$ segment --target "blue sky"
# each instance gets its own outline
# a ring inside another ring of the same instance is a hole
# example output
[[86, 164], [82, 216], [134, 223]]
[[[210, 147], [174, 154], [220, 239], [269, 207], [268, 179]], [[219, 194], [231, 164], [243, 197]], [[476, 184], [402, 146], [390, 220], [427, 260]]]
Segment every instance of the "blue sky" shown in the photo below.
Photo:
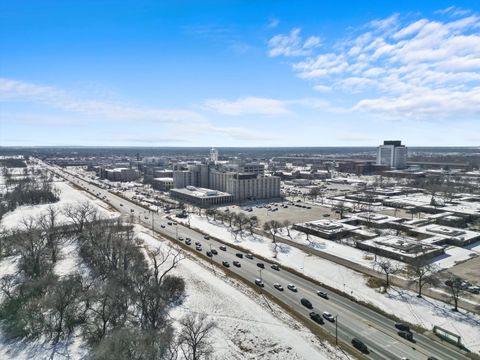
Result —
[[480, 142], [480, 5], [478, 1], [301, 1], [41, 1], [2, 1], [0, 5], [0, 145], [233, 146], [373, 146], [388, 138], [402, 139], [407, 145], [451, 145], [478, 146]]

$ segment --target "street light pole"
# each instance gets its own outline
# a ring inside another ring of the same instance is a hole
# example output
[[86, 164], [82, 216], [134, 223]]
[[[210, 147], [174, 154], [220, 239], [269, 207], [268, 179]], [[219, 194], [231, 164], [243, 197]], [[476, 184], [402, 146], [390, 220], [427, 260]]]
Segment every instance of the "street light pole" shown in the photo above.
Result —
[[335, 317], [335, 343], [337, 347], [338, 344], [338, 313]]

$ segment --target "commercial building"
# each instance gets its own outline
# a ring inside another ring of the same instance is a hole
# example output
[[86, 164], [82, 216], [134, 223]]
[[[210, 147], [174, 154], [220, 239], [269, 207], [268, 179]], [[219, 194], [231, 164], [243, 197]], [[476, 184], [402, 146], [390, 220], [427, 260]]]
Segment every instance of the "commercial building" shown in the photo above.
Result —
[[154, 189], [161, 191], [167, 192], [174, 188], [174, 182], [173, 178], [169, 177], [165, 177], [163, 178], [154, 178], [152, 182], [152, 185]]
[[177, 200], [187, 202], [198, 206], [204, 208], [212, 206], [221, 205], [227, 204], [233, 202], [233, 195], [215, 190], [196, 187], [192, 186], [188, 186], [188, 187], [180, 189], [174, 189], [170, 190], [170, 195]]
[[99, 171], [100, 178], [107, 179], [111, 181], [115, 181], [124, 182], [133, 181], [139, 178], [141, 174], [138, 170], [127, 168], [116, 168], [112, 169], [100, 168]]
[[401, 145], [401, 141], [397, 140], [386, 140], [383, 145], [380, 145], [377, 149], [377, 165], [389, 166], [391, 168], [399, 169], [403, 169], [407, 167], [407, 159], [408, 149], [403, 145]]

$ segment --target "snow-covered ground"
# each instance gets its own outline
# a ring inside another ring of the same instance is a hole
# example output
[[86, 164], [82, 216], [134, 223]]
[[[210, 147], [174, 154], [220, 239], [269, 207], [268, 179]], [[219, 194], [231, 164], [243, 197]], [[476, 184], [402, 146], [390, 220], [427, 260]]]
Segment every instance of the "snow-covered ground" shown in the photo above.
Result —
[[[366, 285], [366, 278], [361, 274], [348, 268], [318, 257], [310, 255], [296, 248], [282, 244], [278, 250], [278, 257], [274, 260], [281, 264], [294, 269], [329, 286], [339, 289], [351, 295], [364, 302], [368, 302], [387, 313], [391, 313], [408, 322], [417, 324], [427, 329], [432, 329], [433, 325], [438, 325], [462, 336], [462, 340], [465, 346], [474, 352], [480, 352], [480, 316], [462, 311], [457, 313], [451, 311], [451, 306], [426, 297], [419, 299], [414, 292], [397, 288], [391, 288], [388, 293], [382, 294]], [[196, 215], [190, 215], [190, 225], [224, 241], [237, 245], [270, 259], [274, 258], [274, 246], [271, 240], [265, 237], [246, 233], [242, 236], [235, 237], [227, 227], [219, 222], [208, 221], [203, 217]], [[177, 220], [187, 222], [186, 218]]]
[[[67, 205], [73, 205], [87, 201], [96, 207], [99, 213], [105, 217], [114, 217], [119, 215], [115, 212], [108, 209], [106, 204], [83, 191], [79, 191], [62, 181], [58, 181], [53, 184], [60, 192], [60, 200], [53, 204], [27, 205], [18, 207], [13, 211], [6, 214], [4, 216], [1, 220], [1, 224], [7, 229], [11, 229], [17, 227], [22, 219], [25, 218], [37, 216], [44, 211], [50, 206], [60, 210]], [[58, 223], [68, 223], [69, 221], [62, 213], [58, 217]]]
[[[174, 272], [185, 280], [187, 297], [181, 307], [175, 309], [171, 315], [177, 320], [188, 313], [205, 313], [218, 324], [213, 335], [215, 352], [214, 359], [304, 359], [320, 360], [327, 359], [342, 359], [347, 358], [330, 345], [321, 342], [308, 330], [272, 303], [272, 311], [267, 307], [266, 300], [236, 281], [228, 278], [220, 271], [213, 273], [206, 263], [204, 267], [196, 261], [185, 257]], [[140, 230], [137, 234], [148, 246], [158, 247], [161, 243], [146, 232]], [[167, 246], [164, 242], [163, 247]]]

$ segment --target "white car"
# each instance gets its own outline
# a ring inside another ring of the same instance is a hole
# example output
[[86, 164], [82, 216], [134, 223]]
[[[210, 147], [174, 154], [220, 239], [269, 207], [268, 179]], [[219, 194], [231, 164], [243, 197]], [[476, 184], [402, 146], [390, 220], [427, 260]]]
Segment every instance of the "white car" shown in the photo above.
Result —
[[323, 312], [322, 315], [325, 319], [331, 322], [334, 322], [335, 320], [335, 319], [332, 314], [331, 314], [328, 312]]
[[287, 287], [288, 289], [294, 292], [297, 292], [298, 290], [295, 285], [291, 284], [288, 284]]

